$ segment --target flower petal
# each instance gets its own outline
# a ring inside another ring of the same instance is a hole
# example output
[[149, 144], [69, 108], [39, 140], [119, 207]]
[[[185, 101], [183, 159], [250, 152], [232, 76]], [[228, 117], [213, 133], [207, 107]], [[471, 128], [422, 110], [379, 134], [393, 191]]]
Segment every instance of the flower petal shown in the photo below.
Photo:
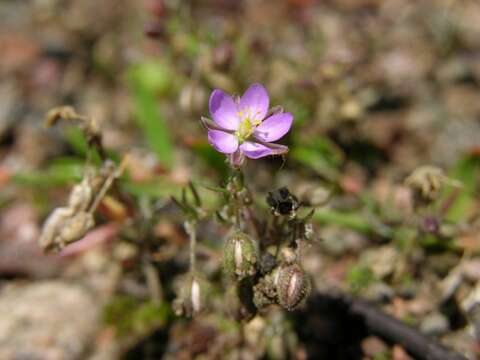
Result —
[[264, 119], [268, 111], [269, 105], [269, 97], [267, 92], [264, 86], [260, 84], [252, 84], [246, 91], [240, 100], [240, 106], [239, 104], [240, 111], [245, 111], [249, 112], [249, 115], [253, 120], [260, 121]]
[[247, 141], [240, 145], [240, 148], [248, 158], [255, 159], [256, 159], [270, 155], [274, 155], [274, 151], [270, 148], [264, 145], [258, 143]]
[[233, 98], [221, 90], [217, 89], [212, 92], [209, 101], [209, 109], [214, 121], [219, 125], [224, 128], [230, 130], [235, 130], [238, 128], [240, 120], [238, 116], [238, 110], [237, 105], [234, 101]]
[[262, 122], [256, 129], [254, 133], [254, 136], [263, 141], [268, 142], [276, 141], [282, 137], [290, 130], [293, 120], [293, 115], [290, 113], [276, 113], [271, 116]]
[[222, 153], [229, 154], [234, 153], [238, 148], [238, 140], [235, 135], [231, 134], [218, 130], [208, 130], [208, 140], [211, 145], [218, 151]]

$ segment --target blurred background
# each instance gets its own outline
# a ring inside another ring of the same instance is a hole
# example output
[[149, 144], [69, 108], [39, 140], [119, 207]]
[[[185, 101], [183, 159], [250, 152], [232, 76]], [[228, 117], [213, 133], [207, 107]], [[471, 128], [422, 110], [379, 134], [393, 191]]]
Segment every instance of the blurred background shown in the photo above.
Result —
[[[240, 95], [251, 83], [260, 82], [268, 89], [272, 105], [280, 105], [295, 116], [293, 129], [281, 142], [291, 148], [286, 158], [266, 158], [248, 163], [245, 176], [258, 195], [284, 185], [302, 199], [321, 202], [327, 190], [335, 193], [329, 205], [315, 213], [316, 239], [303, 262], [317, 290], [339, 289], [375, 300], [384, 310], [472, 358], [478, 353], [475, 337], [476, 321], [468, 312], [480, 297], [476, 285], [480, 277], [478, 214], [480, 134], [480, 2], [473, 0], [188, 0], [0, 0], [0, 314], [0, 359], [76, 359], [237, 358], [241, 349], [244, 358], [301, 359], [316, 356], [343, 359], [409, 359], [404, 349], [367, 334], [353, 342], [335, 326], [335, 320], [313, 315], [304, 320], [304, 333], [297, 328], [296, 315], [283, 315], [255, 324], [255, 337], [241, 340], [237, 325], [218, 303], [215, 311], [191, 321], [173, 316], [170, 304], [175, 297], [174, 277], [185, 272], [188, 256], [188, 239], [182, 228], [182, 217], [167, 201], [192, 179], [220, 185], [229, 174], [223, 156], [212, 149], [198, 119], [208, 115], [208, 98], [214, 87]], [[53, 209], [65, 203], [70, 187], [82, 178], [87, 143], [80, 130], [66, 123], [46, 130], [42, 122], [47, 111], [59, 105], [72, 105], [80, 114], [96, 118], [109, 156], [117, 160], [127, 153], [133, 159], [128, 166], [129, 177], [121, 182], [121, 189], [139, 203], [154, 198], [163, 209], [154, 221], [151, 253], [164, 288], [160, 301], [149, 301], [146, 274], [138, 269], [140, 247], [119, 239], [120, 228], [128, 221], [128, 209], [100, 208], [100, 220], [85, 243], [59, 255], [44, 255], [37, 244], [43, 221]], [[437, 165], [450, 177], [462, 183], [461, 189], [447, 188], [433, 205], [417, 211], [411, 189], [404, 185], [404, 178], [421, 165]], [[208, 274], [218, 273], [219, 231], [206, 222], [198, 235], [204, 243], [200, 256]], [[221, 296], [222, 282], [217, 278], [213, 298]]]

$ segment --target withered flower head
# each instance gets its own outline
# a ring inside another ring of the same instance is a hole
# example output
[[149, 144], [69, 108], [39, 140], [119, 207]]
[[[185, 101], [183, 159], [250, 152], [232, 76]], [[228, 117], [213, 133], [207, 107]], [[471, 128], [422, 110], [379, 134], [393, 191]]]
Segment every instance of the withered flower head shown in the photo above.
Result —
[[70, 244], [83, 238], [89, 230], [95, 226], [94, 213], [101, 200], [105, 195], [114, 180], [120, 174], [117, 168], [111, 161], [106, 161], [99, 173], [92, 168], [86, 168], [84, 179], [73, 187], [70, 193], [67, 206], [56, 208], [48, 217], [44, 224], [39, 241], [40, 246], [46, 251], [54, 250], [58, 251]]
[[405, 183], [408, 186], [414, 191], [417, 198], [424, 201], [430, 202], [436, 199], [443, 185], [449, 184], [455, 186], [460, 186], [461, 184], [457, 181], [448, 178], [442, 169], [434, 166], [425, 165], [427, 166], [422, 166], [416, 169], [406, 178]]
[[269, 192], [266, 199], [269, 206], [270, 206], [273, 213], [278, 216], [287, 216], [293, 219], [296, 215], [296, 211], [300, 206], [299, 202], [295, 195], [291, 194], [287, 187], [282, 187], [282, 188]]

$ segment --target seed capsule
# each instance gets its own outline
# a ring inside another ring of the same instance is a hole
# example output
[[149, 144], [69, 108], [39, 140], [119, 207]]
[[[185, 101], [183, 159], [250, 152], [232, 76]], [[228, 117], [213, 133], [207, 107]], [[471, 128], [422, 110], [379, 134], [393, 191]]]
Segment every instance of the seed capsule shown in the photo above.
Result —
[[190, 317], [198, 314], [204, 310], [207, 306], [208, 298], [210, 290], [210, 284], [202, 277], [200, 275], [188, 274], [182, 279], [180, 281], [178, 285], [178, 295], [173, 304], [174, 313], [178, 316], [182, 316], [184, 315]]
[[302, 268], [297, 263], [292, 265], [284, 266], [279, 269], [276, 276], [277, 296], [279, 304], [288, 310], [293, 310], [300, 304], [302, 300], [306, 298], [310, 292], [311, 287], [309, 279]]
[[256, 246], [252, 238], [246, 234], [241, 232], [237, 232], [227, 240], [224, 249], [223, 262], [226, 273], [233, 277], [235, 277], [239, 280], [255, 274], [257, 270], [257, 259], [258, 259]]

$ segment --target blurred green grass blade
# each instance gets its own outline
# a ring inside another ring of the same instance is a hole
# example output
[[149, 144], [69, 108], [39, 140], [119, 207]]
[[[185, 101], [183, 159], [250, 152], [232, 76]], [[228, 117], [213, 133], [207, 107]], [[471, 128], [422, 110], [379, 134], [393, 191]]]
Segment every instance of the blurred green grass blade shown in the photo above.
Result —
[[[392, 233], [391, 229], [385, 226], [380, 226], [379, 224], [375, 224], [372, 220], [365, 216], [354, 211], [340, 211], [333, 209], [328, 209], [316, 209], [312, 217], [312, 220], [320, 224], [334, 225], [350, 229], [365, 234], [372, 234], [374, 233], [386, 237], [391, 237]], [[263, 199], [258, 199], [254, 202], [261, 208], [265, 209], [269, 207]]]
[[[138, 182], [136, 183], [126, 179], [123, 179], [120, 183], [120, 189], [136, 197], [163, 198], [168, 198], [173, 197], [180, 198], [182, 194], [182, 189], [184, 189], [185, 185], [171, 182], [162, 177], [159, 177], [151, 181], [145, 182]], [[199, 194], [202, 200], [203, 208], [206, 210], [215, 208], [221, 200], [220, 194], [214, 194], [211, 190], [199, 188]]]
[[84, 167], [83, 160], [76, 158], [61, 158], [53, 161], [47, 169], [40, 171], [21, 172], [14, 175], [13, 180], [15, 184], [23, 186], [36, 187], [50, 187], [59, 186], [74, 182], [80, 181], [83, 175]]
[[169, 69], [166, 65], [159, 63], [147, 63], [131, 68], [127, 75], [133, 95], [135, 119], [142, 130], [148, 144], [157, 156], [162, 165], [169, 169], [173, 166], [174, 156], [171, 135], [157, 102], [157, 95], [162, 94], [170, 90], [171, 78]]
[[326, 210], [321, 209], [317, 209], [313, 215], [313, 219], [319, 223], [324, 224], [336, 225], [367, 234], [375, 232], [374, 226], [366, 219], [362, 216], [357, 213], [353, 212], [341, 212], [330, 209]]
[[71, 127], [66, 131], [65, 135], [65, 139], [74, 152], [77, 154], [85, 157], [87, 153], [88, 149], [88, 145], [82, 130], [77, 127]]
[[166, 62], [152, 61], [138, 64], [131, 67], [127, 72], [127, 79], [130, 85], [138, 86], [150, 93], [156, 95], [164, 95], [170, 93], [174, 86], [172, 76], [173, 71], [170, 65]]
[[134, 92], [134, 102], [136, 118], [138, 124], [142, 129], [145, 137], [149, 146], [156, 154], [159, 160], [166, 168], [170, 169], [173, 165], [174, 156], [172, 144], [169, 131], [167, 127], [164, 119], [161, 115], [154, 95], [146, 89], [136, 85]]
[[163, 179], [159, 178], [148, 182], [139, 182], [135, 183], [127, 180], [120, 183], [120, 188], [125, 191], [135, 196], [146, 196], [156, 198], [168, 197], [173, 196], [180, 196], [182, 187], [181, 185], [166, 181]]
[[[469, 156], [459, 161], [449, 175], [450, 178], [460, 181], [463, 186], [455, 200], [448, 210], [446, 218], [451, 221], [456, 222], [467, 219], [472, 213], [475, 203], [474, 194], [475, 196], [476, 184], [480, 168], [480, 157]], [[455, 188], [450, 188], [446, 193], [446, 197], [452, 194], [452, 192], [457, 191]]]
[[350, 288], [353, 293], [357, 294], [367, 287], [373, 283], [377, 281], [377, 279], [371, 268], [365, 265], [355, 264], [349, 268], [347, 273], [346, 280]]
[[206, 143], [198, 143], [192, 146], [192, 147], [195, 152], [195, 154], [199, 156], [208, 166], [216, 170], [216, 172], [220, 175], [222, 179], [226, 179], [229, 173], [229, 169], [225, 160], [225, 156], [214, 150], [210, 144]]
[[[83, 132], [80, 128], [76, 127], [71, 127], [66, 131], [65, 136], [66, 141], [75, 153], [76, 154], [85, 158], [86, 158], [88, 153], [89, 149], [88, 143]], [[92, 162], [98, 165], [102, 163], [101, 158], [97, 150], [94, 148], [90, 149], [92, 156], [91, 158]]]
[[291, 157], [303, 165], [311, 169], [327, 179], [334, 182], [339, 176], [339, 168], [343, 161], [344, 155], [328, 138], [318, 137], [307, 142], [300, 141], [299, 139], [296, 139], [295, 144], [292, 148], [291, 153]]

